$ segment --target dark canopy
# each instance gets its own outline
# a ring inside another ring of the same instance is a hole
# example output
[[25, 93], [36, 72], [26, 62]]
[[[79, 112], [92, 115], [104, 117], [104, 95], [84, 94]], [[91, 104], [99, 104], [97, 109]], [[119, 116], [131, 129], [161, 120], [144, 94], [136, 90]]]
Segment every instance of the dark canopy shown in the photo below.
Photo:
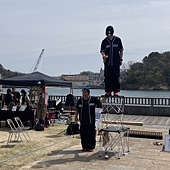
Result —
[[0, 84], [3, 85], [21, 86], [35, 86], [39, 85], [44, 86], [55, 86], [68, 87], [72, 87], [72, 83], [60, 80], [58, 80], [52, 77], [46, 75], [39, 72], [34, 72], [29, 74], [28, 74], [5, 79], [0, 79]]

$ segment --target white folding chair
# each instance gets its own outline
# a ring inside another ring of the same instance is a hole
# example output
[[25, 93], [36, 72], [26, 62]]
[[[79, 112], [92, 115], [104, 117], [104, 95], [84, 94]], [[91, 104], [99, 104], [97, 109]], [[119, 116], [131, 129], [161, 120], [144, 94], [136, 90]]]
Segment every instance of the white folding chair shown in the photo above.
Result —
[[100, 157], [104, 148], [105, 154], [105, 158], [108, 158], [108, 152], [114, 152], [114, 153], [117, 157], [119, 160], [121, 155], [125, 155], [125, 153], [129, 152], [129, 129], [131, 128], [125, 127], [124, 127], [122, 123], [123, 119], [124, 107], [124, 96], [111, 96], [113, 97], [108, 97], [102, 105], [103, 105], [102, 120], [102, 128], [100, 131], [100, 142], [101, 140], [100, 147], [100, 156], [99, 154]]
[[[19, 142], [21, 146], [23, 146], [22, 141], [21, 135], [19, 134], [23, 133], [23, 130], [19, 129], [17, 129], [14, 123], [11, 119], [7, 119], [7, 122], [11, 130], [10, 129], [8, 138], [7, 142], [7, 146], [10, 142], [14, 141], [15, 142]], [[14, 140], [12, 140], [12, 139], [14, 135]]]
[[[17, 124], [17, 125], [18, 126], [17, 129], [19, 129], [23, 131], [23, 134], [27, 142], [30, 141], [30, 136], [28, 135], [28, 133], [27, 133], [27, 127], [24, 126], [21, 120], [19, 117], [14, 117], [15, 120]], [[24, 133], [26, 133], [24, 134]], [[26, 136], [28, 136], [26, 137]], [[26, 135], [25, 134], [26, 134]]]

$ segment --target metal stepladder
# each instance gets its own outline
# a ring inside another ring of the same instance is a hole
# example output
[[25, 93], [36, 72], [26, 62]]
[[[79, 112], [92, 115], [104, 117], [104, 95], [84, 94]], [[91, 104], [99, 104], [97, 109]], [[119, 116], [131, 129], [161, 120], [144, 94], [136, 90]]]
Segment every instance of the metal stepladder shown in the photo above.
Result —
[[115, 157], [116, 155], [119, 160], [121, 155], [124, 155], [129, 152], [129, 132], [130, 128], [128, 127], [124, 127], [122, 121], [123, 121], [124, 107], [125, 100], [124, 96], [109, 96], [111, 97], [104, 98], [104, 102], [102, 104], [103, 108], [102, 117], [102, 127], [100, 131], [100, 155], [99, 155], [101, 158], [103, 150], [105, 153], [105, 158], [106, 160], [109, 156], [109, 154], [114, 153]]

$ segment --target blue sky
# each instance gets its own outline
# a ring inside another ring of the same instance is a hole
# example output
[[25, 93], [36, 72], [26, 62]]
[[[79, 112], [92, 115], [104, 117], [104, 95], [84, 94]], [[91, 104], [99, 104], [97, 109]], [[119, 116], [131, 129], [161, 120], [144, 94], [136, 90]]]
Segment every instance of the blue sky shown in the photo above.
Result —
[[105, 29], [108, 25], [112, 25], [115, 30], [115, 35], [120, 37], [122, 40], [124, 48], [124, 63], [140, 61], [151, 52], [155, 51], [160, 52], [170, 51], [170, 25], [169, 21], [170, 13], [170, 0], [145, 0], [141, 1], [135, 0], [78, 0], [0, 0], [0, 63], [7, 69], [25, 73], [29, 73], [33, 67], [43, 49], [45, 49], [42, 59], [38, 67], [38, 71], [42, 72], [48, 75], [54, 76], [58, 76], [62, 74], [77, 74], [83, 71], [88, 71], [99, 72], [100, 68], [103, 68], [103, 65], [100, 53], [99, 53], [101, 41], [105, 36]]

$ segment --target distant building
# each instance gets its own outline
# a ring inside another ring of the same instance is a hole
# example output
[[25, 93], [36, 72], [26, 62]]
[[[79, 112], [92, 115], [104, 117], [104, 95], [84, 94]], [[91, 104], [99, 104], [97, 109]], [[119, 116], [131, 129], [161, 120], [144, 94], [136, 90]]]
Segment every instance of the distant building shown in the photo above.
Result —
[[73, 74], [71, 75], [61, 75], [61, 80], [63, 80], [67, 81], [72, 82], [72, 84], [74, 88], [78, 88], [79, 86], [89, 84], [89, 77], [87, 75]]
[[79, 74], [67, 74], [59, 76], [61, 77], [56, 77], [54, 78], [66, 81], [72, 82], [73, 86], [73, 88], [78, 88], [80, 86], [89, 85], [94, 86], [98, 86], [102, 84], [103, 84], [104, 80], [104, 70], [101, 68], [99, 73], [94, 73], [90, 71], [84, 71]]
[[89, 77], [89, 84], [92, 85], [98, 86], [103, 83], [104, 79], [104, 70], [101, 68], [99, 73], [94, 73], [90, 71], [85, 71], [80, 73], [80, 75], [88, 75]]

